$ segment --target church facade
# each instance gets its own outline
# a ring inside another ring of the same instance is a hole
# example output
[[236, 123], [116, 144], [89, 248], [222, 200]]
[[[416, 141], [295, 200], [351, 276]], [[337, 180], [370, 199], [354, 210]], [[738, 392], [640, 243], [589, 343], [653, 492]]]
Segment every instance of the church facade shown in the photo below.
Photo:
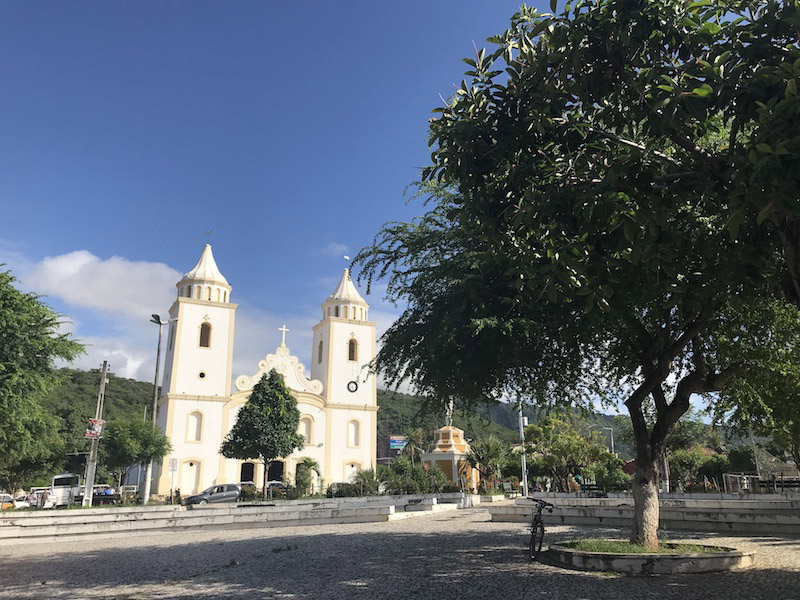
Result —
[[164, 375], [156, 422], [171, 441], [173, 450], [154, 471], [154, 493], [166, 496], [173, 487], [185, 496], [216, 484], [263, 481], [263, 465], [257, 461], [226, 459], [218, 451], [255, 385], [264, 373], [276, 368], [295, 397], [301, 414], [299, 431], [305, 440], [305, 448], [273, 462], [267, 480], [286, 480], [293, 483], [296, 463], [304, 457], [314, 458], [320, 466], [320, 477], [315, 483], [316, 489], [333, 482], [346, 482], [361, 469], [375, 468], [377, 441], [377, 380], [367, 367], [376, 354], [376, 324], [368, 320], [369, 307], [355, 287], [346, 268], [334, 292], [323, 302], [321, 319], [313, 328], [311, 376], [285, 344], [286, 327], [280, 346], [260, 361], [252, 374], [238, 375], [231, 390], [236, 305], [231, 302], [231, 287], [218, 268], [208, 243], [196, 265], [177, 284], [177, 297], [169, 312]]

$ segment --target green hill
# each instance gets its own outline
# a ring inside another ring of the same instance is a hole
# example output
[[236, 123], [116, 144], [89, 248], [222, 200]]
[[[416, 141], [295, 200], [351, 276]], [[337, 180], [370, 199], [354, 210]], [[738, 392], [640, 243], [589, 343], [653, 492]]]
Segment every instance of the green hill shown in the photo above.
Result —
[[[45, 407], [62, 420], [61, 433], [65, 441], [67, 452], [74, 455], [88, 450], [89, 444], [83, 437], [89, 418], [94, 416], [100, 377], [99, 370], [84, 371], [71, 369], [61, 369], [63, 381], [44, 401]], [[404, 435], [418, 428], [424, 429], [430, 438], [433, 431], [444, 424], [443, 415], [420, 414], [420, 400], [413, 396], [392, 391], [378, 390], [378, 457], [389, 456], [389, 435]], [[153, 387], [151, 383], [122, 378], [109, 373], [106, 389], [104, 418], [109, 421], [119, 417], [142, 416], [152, 407]], [[474, 439], [492, 434], [513, 443], [518, 440], [517, 412], [512, 405], [501, 404], [492, 406], [480, 414], [465, 414], [457, 410], [454, 416], [454, 424], [465, 431], [467, 439]], [[590, 413], [586, 416], [589, 423], [601, 427], [616, 427], [612, 416]], [[524, 411], [532, 423], [538, 420], [536, 412], [531, 409]], [[629, 452], [625, 447], [617, 450], [625, 457]]]

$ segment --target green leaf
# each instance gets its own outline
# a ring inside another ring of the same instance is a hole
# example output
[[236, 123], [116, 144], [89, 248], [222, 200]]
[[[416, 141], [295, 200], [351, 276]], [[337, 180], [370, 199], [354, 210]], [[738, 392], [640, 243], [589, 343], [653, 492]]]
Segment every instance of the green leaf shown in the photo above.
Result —
[[759, 152], [767, 154], [771, 154], [772, 153], [772, 149], [770, 145], [765, 143], [758, 143], [757, 145], [756, 143], [756, 148]]
[[775, 205], [775, 201], [771, 201], [759, 211], [757, 218], [757, 224], [761, 225], [768, 217], [773, 211]]
[[745, 212], [743, 208], [741, 208], [733, 213], [726, 224], [728, 230], [732, 239], [734, 240], [738, 237], [738, 233], [741, 225], [744, 220]]
[[797, 94], [797, 87], [795, 79], [789, 79], [786, 86], [785, 95], [787, 98], [791, 96], [796, 98]]
[[712, 87], [706, 83], [705, 83], [698, 87], [693, 89], [691, 93], [698, 96], [702, 97], [706, 97], [710, 95], [713, 91]]
[[550, 0], [550, 6], [551, 12], [555, 13], [557, 8], [557, 0]]

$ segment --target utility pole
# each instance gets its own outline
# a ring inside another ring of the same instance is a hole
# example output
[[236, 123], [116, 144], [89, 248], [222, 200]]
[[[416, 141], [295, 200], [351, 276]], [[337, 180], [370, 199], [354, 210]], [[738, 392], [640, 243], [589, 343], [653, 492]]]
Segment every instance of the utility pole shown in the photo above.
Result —
[[522, 453], [522, 475], [523, 497], [528, 498], [528, 481], [527, 472], [526, 455], [524, 433], [524, 427], [527, 423], [527, 418], [523, 416], [522, 405], [522, 401], [520, 401], [518, 405], [519, 429], [520, 438]]
[[[155, 367], [154, 387], [152, 413], [152, 421], [154, 429], [157, 425], [156, 419], [157, 415], [158, 387], [162, 334], [163, 326], [170, 322], [163, 322], [158, 314], [152, 314], [151, 322], [157, 324], [159, 328], [157, 350], [157, 355]], [[150, 497], [152, 473], [153, 467], [153, 461], [148, 461], [145, 477], [145, 487], [143, 497], [143, 504], [147, 505]]]
[[[91, 507], [93, 496], [93, 490], [99, 441], [100, 434], [92, 439], [90, 452], [86, 467], [85, 480], [85, 486], [82, 503], [83, 507]], [[108, 362], [104, 361], [102, 367], [101, 374], [101, 378], [95, 416], [95, 420], [101, 420], [103, 415], [105, 386], [107, 382]]]

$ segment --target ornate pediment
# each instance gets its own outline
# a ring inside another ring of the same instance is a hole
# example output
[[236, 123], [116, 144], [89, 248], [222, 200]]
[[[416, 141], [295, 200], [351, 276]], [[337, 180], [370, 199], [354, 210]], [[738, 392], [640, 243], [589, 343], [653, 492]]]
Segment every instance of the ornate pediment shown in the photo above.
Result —
[[238, 377], [235, 382], [235, 386], [238, 391], [250, 390], [260, 379], [266, 373], [274, 369], [284, 377], [285, 384], [292, 390], [320, 395], [323, 389], [323, 383], [318, 380], [309, 380], [305, 375], [305, 369], [297, 357], [290, 354], [288, 347], [281, 343], [274, 354], [269, 354], [258, 363], [259, 371], [252, 376], [243, 375]]

